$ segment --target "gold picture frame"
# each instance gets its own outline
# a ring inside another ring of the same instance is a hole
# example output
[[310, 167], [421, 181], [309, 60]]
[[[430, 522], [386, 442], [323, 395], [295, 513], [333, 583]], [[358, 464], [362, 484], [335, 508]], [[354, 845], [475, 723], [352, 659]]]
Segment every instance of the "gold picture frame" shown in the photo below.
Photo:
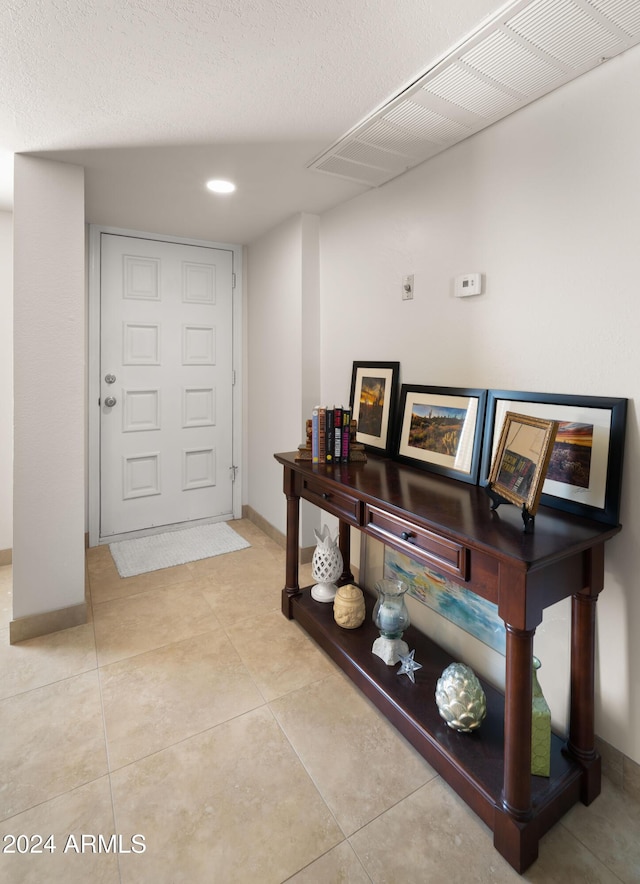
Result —
[[502, 502], [510, 502], [522, 507], [529, 517], [533, 517], [537, 510], [558, 427], [558, 421], [539, 418], [507, 411], [495, 456], [490, 470], [488, 486], [494, 500], [494, 509]]

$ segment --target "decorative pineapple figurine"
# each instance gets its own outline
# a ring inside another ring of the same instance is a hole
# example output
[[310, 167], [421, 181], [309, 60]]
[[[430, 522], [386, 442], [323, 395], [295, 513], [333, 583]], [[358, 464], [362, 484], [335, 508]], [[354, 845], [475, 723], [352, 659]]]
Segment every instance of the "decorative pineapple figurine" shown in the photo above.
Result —
[[461, 663], [452, 663], [443, 672], [437, 682], [435, 696], [440, 715], [446, 722], [449, 727], [458, 731], [469, 733], [478, 728], [486, 716], [486, 697], [478, 679], [471, 668]]
[[318, 582], [312, 587], [311, 594], [313, 599], [320, 602], [333, 602], [336, 594], [337, 588], [335, 581], [341, 576], [343, 569], [343, 559], [337, 544], [337, 539], [332, 538], [328, 528], [325, 524], [320, 533], [314, 529], [317, 544], [312, 560], [312, 578]]

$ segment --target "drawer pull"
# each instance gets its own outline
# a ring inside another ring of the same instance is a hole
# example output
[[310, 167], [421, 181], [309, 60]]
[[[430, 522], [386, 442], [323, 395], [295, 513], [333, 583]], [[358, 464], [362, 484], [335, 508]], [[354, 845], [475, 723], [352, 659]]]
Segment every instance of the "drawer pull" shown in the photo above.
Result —
[[326, 492], [323, 492], [322, 494], [322, 498], [325, 500], [329, 500], [331, 498], [331, 494]]
[[417, 535], [411, 532], [403, 531], [401, 534], [401, 538], [406, 541], [411, 541], [411, 538], [413, 538]]

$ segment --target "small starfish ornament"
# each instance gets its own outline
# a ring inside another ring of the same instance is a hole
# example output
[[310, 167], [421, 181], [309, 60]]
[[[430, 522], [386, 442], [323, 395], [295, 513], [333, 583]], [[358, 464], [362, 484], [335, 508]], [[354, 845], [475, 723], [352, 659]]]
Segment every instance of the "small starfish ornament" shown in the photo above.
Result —
[[399, 655], [401, 665], [397, 673], [398, 675], [407, 674], [412, 683], [415, 683], [415, 679], [414, 672], [422, 667], [422, 665], [414, 660], [415, 649], [410, 651], [410, 653], [406, 655]]

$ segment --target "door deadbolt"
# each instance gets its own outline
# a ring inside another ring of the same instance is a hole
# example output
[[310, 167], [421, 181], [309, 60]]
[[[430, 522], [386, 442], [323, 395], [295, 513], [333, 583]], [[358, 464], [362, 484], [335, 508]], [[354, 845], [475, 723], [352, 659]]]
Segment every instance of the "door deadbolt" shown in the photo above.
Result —
[[115, 375], [110, 373], [105, 375], [105, 379], [104, 379], [107, 384], [111, 384], [115, 383], [116, 379]]
[[115, 405], [117, 401], [116, 398], [112, 396], [109, 396], [105, 398], [104, 402], [105, 406], [110, 407], [116, 406]]

